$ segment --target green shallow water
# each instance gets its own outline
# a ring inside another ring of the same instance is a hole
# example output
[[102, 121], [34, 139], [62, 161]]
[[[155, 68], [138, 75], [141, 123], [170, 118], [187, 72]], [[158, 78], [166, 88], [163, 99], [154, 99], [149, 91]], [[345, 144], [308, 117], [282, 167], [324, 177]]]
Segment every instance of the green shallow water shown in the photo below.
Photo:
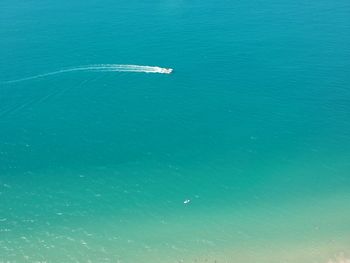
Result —
[[[72, 1], [65, 3], [38, 0], [26, 2], [5, 0], [0, 3], [0, 234], [0, 262], [280, 262], [348, 262], [350, 255], [350, 213], [348, 208], [350, 199], [350, 77], [350, 22], [348, 16], [350, 5], [345, 0], [334, 3], [327, 1], [257, 1], [246, 3], [235, 1], [112, 1]], [[175, 68], [172, 75], [125, 72], [72, 71], [15, 82], [6, 82], [93, 64], [130, 64]]]

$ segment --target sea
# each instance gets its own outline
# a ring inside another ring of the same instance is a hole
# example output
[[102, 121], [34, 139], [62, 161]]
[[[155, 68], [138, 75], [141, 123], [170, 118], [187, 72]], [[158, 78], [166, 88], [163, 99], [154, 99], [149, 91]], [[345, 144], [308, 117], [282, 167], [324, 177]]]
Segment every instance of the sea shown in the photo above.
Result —
[[251, 0], [83, 0], [0, 0], [0, 263], [260, 263], [350, 263], [350, 0]]

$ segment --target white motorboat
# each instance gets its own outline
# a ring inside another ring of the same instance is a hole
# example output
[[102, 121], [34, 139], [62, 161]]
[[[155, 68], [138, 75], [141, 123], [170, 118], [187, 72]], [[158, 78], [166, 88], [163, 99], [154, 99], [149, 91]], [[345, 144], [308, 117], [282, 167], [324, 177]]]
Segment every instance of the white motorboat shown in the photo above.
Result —
[[161, 73], [167, 74], [171, 74], [173, 70], [174, 69], [168, 68], [162, 68], [161, 71]]

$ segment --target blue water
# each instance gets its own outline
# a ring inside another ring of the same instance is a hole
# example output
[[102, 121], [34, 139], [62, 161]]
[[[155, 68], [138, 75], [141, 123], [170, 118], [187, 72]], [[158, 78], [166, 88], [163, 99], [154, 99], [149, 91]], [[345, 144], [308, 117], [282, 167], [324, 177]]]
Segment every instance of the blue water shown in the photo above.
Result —
[[[152, 0], [148, 1], [74, 0], [67, 2], [35, 0], [29, 1], [1, 0], [0, 9], [0, 262], [153, 262], [300, 262], [347, 263], [350, 256], [350, 88], [350, 1], [333, 1], [212, 1]], [[99, 64], [126, 64], [174, 68], [173, 74], [154, 74], [142, 72], [109, 72], [97, 70], [70, 70]]]

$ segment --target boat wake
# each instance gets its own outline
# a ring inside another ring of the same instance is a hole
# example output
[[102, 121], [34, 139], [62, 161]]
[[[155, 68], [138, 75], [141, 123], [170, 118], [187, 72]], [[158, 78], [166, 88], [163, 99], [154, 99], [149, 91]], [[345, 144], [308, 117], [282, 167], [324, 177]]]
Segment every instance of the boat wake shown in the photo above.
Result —
[[168, 74], [172, 73], [173, 69], [169, 68], [164, 68], [156, 66], [129, 65], [119, 64], [97, 64], [95, 65], [90, 65], [70, 68], [37, 75], [32, 76], [24, 78], [13, 80], [2, 82], [5, 83], [13, 83], [42, 78], [65, 73], [80, 71], [86, 72], [90, 71], [97, 72], [130, 72], [147, 73], [151, 73]]

